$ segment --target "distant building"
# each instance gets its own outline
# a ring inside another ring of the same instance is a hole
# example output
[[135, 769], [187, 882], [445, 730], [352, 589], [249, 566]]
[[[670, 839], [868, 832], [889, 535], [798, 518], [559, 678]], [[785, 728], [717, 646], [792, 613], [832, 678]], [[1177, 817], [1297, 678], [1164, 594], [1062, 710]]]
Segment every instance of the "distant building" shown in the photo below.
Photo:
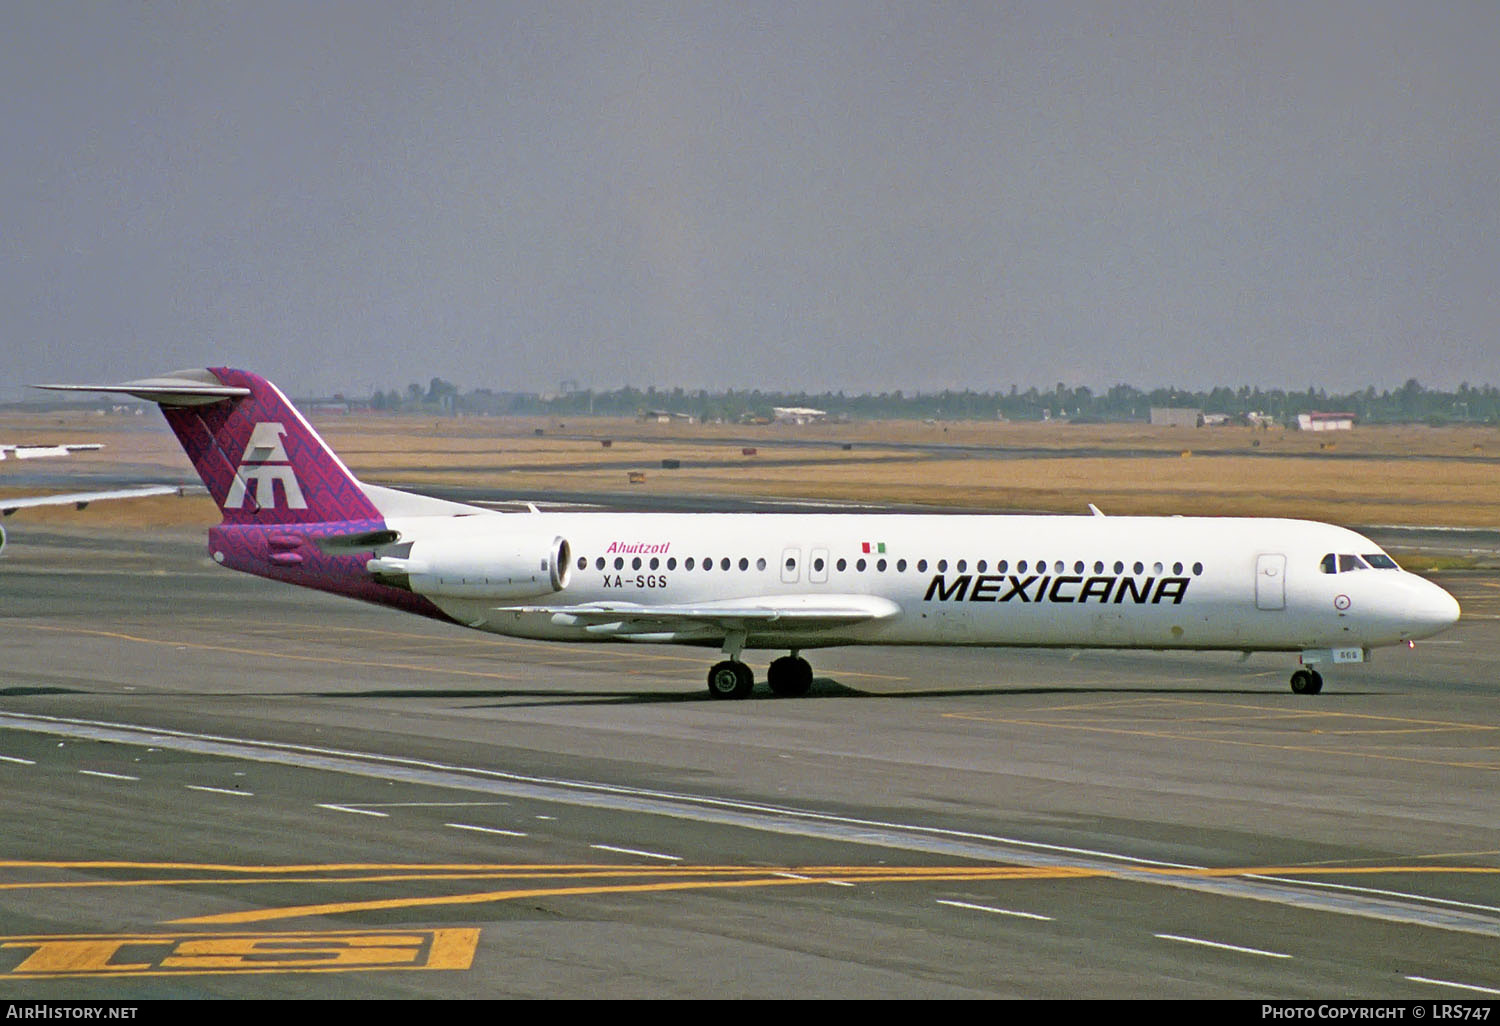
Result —
[[1353, 430], [1355, 414], [1346, 412], [1315, 412], [1297, 414], [1297, 425], [1299, 430], [1310, 431]]
[[1154, 426], [1183, 427], [1199, 427], [1204, 424], [1203, 410], [1196, 408], [1150, 407], [1149, 423]]
[[642, 421], [663, 424], [676, 422], [692, 424], [697, 423], [697, 418], [689, 414], [663, 410], [644, 410], [638, 418]]

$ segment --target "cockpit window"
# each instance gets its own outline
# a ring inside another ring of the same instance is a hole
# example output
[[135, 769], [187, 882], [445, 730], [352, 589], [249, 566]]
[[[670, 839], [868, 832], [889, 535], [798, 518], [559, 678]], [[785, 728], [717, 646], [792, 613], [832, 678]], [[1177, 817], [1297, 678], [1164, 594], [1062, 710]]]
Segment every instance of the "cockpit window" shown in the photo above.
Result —
[[1337, 554], [1329, 553], [1322, 557], [1319, 564], [1321, 572], [1328, 574], [1334, 574], [1372, 568], [1381, 569], [1399, 569], [1396, 563], [1388, 556], [1382, 553], [1366, 554], [1362, 557], [1354, 554]]

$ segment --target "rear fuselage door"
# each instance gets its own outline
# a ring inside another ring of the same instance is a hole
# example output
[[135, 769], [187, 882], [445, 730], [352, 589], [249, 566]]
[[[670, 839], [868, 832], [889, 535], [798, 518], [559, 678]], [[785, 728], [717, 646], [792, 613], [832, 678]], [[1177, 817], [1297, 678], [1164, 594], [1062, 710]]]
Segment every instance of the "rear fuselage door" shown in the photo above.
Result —
[[1260, 554], [1257, 558], [1255, 591], [1257, 608], [1263, 610], [1280, 610], [1285, 608], [1285, 581], [1286, 557], [1282, 554]]

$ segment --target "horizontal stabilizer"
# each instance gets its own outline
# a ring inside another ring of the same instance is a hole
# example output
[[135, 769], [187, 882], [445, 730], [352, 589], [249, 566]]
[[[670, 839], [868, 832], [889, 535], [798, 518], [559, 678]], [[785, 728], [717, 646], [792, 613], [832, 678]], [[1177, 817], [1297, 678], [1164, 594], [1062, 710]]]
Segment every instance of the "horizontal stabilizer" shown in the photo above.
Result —
[[157, 377], [110, 385], [50, 384], [31, 386], [55, 391], [127, 394], [166, 406], [187, 406], [202, 405], [250, 395], [252, 391], [246, 387], [225, 385], [209, 372], [201, 369], [188, 369]]

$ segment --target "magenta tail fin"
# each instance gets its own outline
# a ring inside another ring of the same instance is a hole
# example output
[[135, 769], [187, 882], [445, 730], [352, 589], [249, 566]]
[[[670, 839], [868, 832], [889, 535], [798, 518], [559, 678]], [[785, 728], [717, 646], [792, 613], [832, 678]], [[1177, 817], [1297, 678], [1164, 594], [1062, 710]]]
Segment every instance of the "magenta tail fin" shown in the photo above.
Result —
[[381, 516], [350, 471], [274, 384], [254, 374], [227, 368], [213, 368], [208, 372], [221, 388], [216, 389], [200, 371], [210, 395], [171, 392], [167, 386], [145, 397], [158, 401], [167, 420], [223, 514], [226, 524], [292, 524], [377, 519]]

